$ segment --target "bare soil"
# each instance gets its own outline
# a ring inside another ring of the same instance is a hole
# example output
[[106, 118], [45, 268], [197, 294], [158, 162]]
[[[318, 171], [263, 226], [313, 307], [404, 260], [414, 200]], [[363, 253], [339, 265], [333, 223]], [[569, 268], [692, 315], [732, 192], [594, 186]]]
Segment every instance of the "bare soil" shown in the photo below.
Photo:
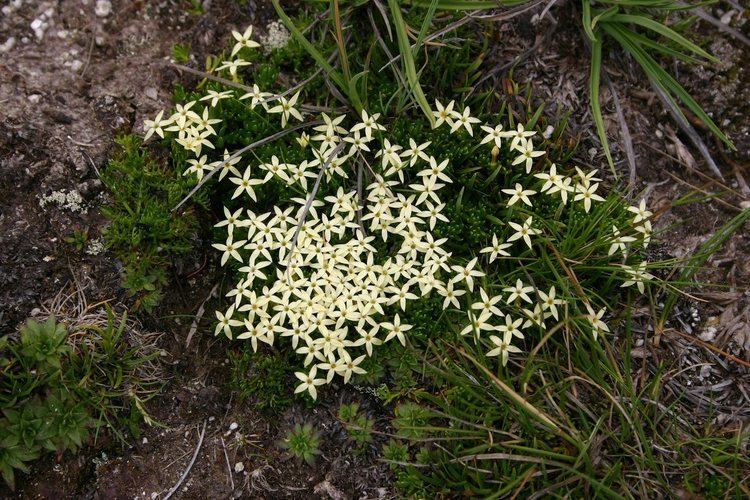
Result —
[[[187, 14], [188, 1], [112, 1], [110, 12], [96, 12], [96, 0], [5, 1], [0, 6], [12, 8], [0, 18], [0, 45], [13, 36], [16, 43], [0, 59], [0, 333], [8, 334], [69, 282], [86, 283], [90, 300], [129, 301], [120, 287], [120, 264], [105, 252], [77, 251], [63, 239], [84, 228], [93, 240], [100, 237], [104, 220], [98, 210], [105, 196], [97, 174], [112, 152], [116, 135], [138, 130], [143, 119], [168, 106], [172, 87], [184, 79], [165, 64], [175, 43], [189, 43], [198, 59], [226, 44], [231, 30], [253, 24], [260, 30], [275, 17], [269, 3], [251, 0], [243, 7], [233, 0], [211, 0], [204, 15]], [[22, 498], [161, 498], [176, 483], [191, 459], [205, 424], [205, 435], [190, 473], [175, 496], [179, 498], [309, 498], [394, 497], [391, 473], [371, 452], [361, 455], [351, 450], [334, 414], [339, 401], [357, 400], [377, 421], [377, 429], [387, 431], [386, 409], [370, 396], [351, 391], [324, 400], [312, 410], [298, 404], [280, 415], [262, 414], [235, 400], [227, 380], [226, 345], [200, 329], [189, 346], [184, 344], [192, 319], [217, 278], [213, 265], [187, 280], [188, 270], [204, 268], [199, 255], [174, 271], [178, 287], [158, 315], [142, 319], [152, 328], [164, 332], [170, 378], [164, 393], [148, 406], [154, 418], [163, 425], [143, 429], [144, 436], [127, 449], [106, 441], [77, 456], [47, 457], [20, 479], [16, 494], [0, 489], [0, 495]], [[658, 258], [688, 256], [750, 200], [746, 179], [750, 177], [750, 77], [744, 44], [699, 22], [696, 29], [723, 63], [716, 67], [674, 67], [681, 79], [733, 140], [738, 150], [730, 153], [698, 126], [725, 178], [717, 181], [686, 137], [674, 125], [639, 69], [618, 51], [606, 65], [633, 142], [637, 167], [633, 201], [645, 196], [656, 211], [659, 244], [653, 250]], [[671, 331], [655, 332], [645, 320], [638, 352], [644, 371], [662, 359], [678, 360], [670, 389], [695, 403], [695, 417], [709, 415], [730, 430], [750, 418], [750, 377], [746, 364], [750, 359], [750, 236], [746, 225], [711, 261], [701, 280], [718, 284], [720, 288], [695, 288], [691, 300], [682, 300]], [[515, 81], [532, 81], [536, 97], [547, 102], [550, 116], [571, 112], [570, 128], [582, 141], [580, 162], [595, 165], [607, 165], [597, 147], [587, 97], [588, 58], [573, 5], [563, 2], [549, 12], [555, 17], [532, 24], [532, 12], [495, 25], [496, 35], [485, 60], [487, 69], [505, 67], [520, 55], [512, 74]], [[312, 468], [289, 459], [276, 444], [295, 422], [313, 421], [323, 433], [323, 455]], [[613, 143], [618, 172], [627, 180], [629, 171], [611, 89], [603, 92], [608, 131]], [[61, 208], [53, 201], [41, 207], [39, 201], [59, 191], [80, 193], [82, 209]], [[723, 195], [722, 200], [669, 207], [687, 194]], [[47, 11], [45, 33], [38, 39], [30, 26]], [[499, 89], [510, 67], [497, 71], [487, 83]], [[732, 23], [747, 34], [742, 16], [735, 16]]]

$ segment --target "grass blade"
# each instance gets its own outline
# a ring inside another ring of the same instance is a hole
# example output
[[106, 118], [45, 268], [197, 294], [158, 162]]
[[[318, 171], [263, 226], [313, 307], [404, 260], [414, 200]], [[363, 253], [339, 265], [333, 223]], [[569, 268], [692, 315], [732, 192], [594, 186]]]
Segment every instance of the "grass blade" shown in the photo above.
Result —
[[[338, 88], [345, 93], [351, 105], [355, 108], [358, 113], [362, 111], [362, 105], [361, 100], [356, 93], [352, 94], [346, 78], [342, 74], [335, 70], [322, 54], [305, 37], [285, 12], [280, 5], [279, 0], [272, 0], [274, 7], [282, 22], [292, 35], [323, 70]], [[342, 54], [342, 59], [346, 56]]]
[[411, 92], [416, 102], [420, 107], [428, 119], [431, 125], [434, 125], [434, 117], [430, 106], [420, 84], [415, 65], [414, 60], [409, 41], [405, 22], [403, 19], [400, 6], [398, 0], [388, 0], [388, 3], [396, 32], [399, 49], [402, 61]]
[[602, 39], [598, 39], [592, 42], [591, 47], [591, 65], [589, 82], [590, 104], [598, 135], [611, 170], [616, 175], [607, 137], [601, 110], [599, 90], [600, 90], [602, 55]]
[[734, 145], [702, 108], [682, 86], [647, 53], [642, 47], [637, 44], [630, 31], [617, 23], [607, 23], [600, 25], [627, 50], [639, 64], [649, 77], [653, 78], [664, 90], [677, 97], [694, 114], [719, 138], [731, 149], [735, 150]]
[[685, 38], [667, 26], [654, 20], [641, 15], [615, 14], [607, 20], [611, 22], [617, 22], [625, 24], [636, 24], [652, 31], [676, 43], [684, 48], [713, 62], [718, 62], [718, 59]]

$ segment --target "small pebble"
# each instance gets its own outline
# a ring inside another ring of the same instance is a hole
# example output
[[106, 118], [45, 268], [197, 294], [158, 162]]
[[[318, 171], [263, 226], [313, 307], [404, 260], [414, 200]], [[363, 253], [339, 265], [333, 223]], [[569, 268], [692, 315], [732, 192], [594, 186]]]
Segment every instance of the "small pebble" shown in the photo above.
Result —
[[101, 17], [106, 17], [110, 14], [112, 9], [112, 3], [108, 0], [97, 0], [95, 7], [95, 12], [96, 16]]
[[237, 473], [244, 471], [244, 466], [243, 462], [237, 462], [234, 467], [234, 471]]
[[229, 427], [229, 430], [232, 431], [236, 430], [238, 428], [238, 424], [236, 422], [232, 422]]
[[0, 53], [5, 53], [10, 51], [15, 45], [16, 40], [15, 38], [11, 36], [4, 43], [0, 44]]
[[737, 13], [736, 12], [735, 10], [729, 10], [721, 16], [720, 21], [721, 23], [725, 25], [729, 25], [733, 16]]

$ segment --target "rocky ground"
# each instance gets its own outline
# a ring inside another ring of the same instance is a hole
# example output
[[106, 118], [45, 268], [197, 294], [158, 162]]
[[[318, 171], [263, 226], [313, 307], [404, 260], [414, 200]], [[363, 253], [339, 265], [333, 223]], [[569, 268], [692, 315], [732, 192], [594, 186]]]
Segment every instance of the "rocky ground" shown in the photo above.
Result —
[[[128, 301], [119, 286], [120, 266], [100, 245], [103, 220], [98, 208], [105, 196], [97, 172], [113, 151], [115, 136], [137, 130], [142, 120], [168, 105], [171, 88], [184, 78], [166, 65], [174, 43], [189, 43], [198, 58], [227, 43], [230, 31], [253, 23], [260, 34], [275, 17], [271, 6], [262, 2], [207, 1], [205, 14], [189, 14], [190, 1], [7, 0], [0, 2], [0, 260], [0, 333], [10, 332], [71, 281], [85, 287], [90, 300]], [[160, 498], [178, 481], [201, 441], [200, 451], [180, 492], [184, 498], [243, 496], [256, 497], [386, 497], [393, 494], [386, 465], [349, 451], [342, 430], [331, 412], [338, 400], [325, 402], [312, 411], [296, 406], [272, 420], [235, 401], [228, 387], [224, 344], [200, 331], [186, 347], [187, 332], [215, 277], [212, 266], [192, 277], [176, 276], [182, 285], [160, 316], [144, 319], [149, 327], [163, 331], [171, 378], [164, 394], [148, 408], [163, 426], [150, 428], [132, 448], [124, 451], [111, 443], [74, 458], [45, 459], [20, 482], [19, 497]], [[682, 257], [690, 254], [728, 220], [748, 205], [750, 169], [750, 72], [744, 62], [747, 45], [732, 35], [720, 35], [706, 22], [696, 28], [723, 63], [714, 68], [675, 67], [681, 79], [734, 141], [738, 152], [727, 152], [700, 129], [725, 179], [710, 175], [704, 160], [671, 120], [638, 68], [623, 59], [607, 65], [610, 86], [605, 92], [607, 123], [621, 175], [631, 175], [622, 145], [628, 134], [633, 142], [636, 169], [633, 193], [645, 196], [657, 213], [661, 257]], [[708, 411], [707, 400], [719, 403], [712, 416], [729, 428], [750, 417], [750, 293], [750, 235], [746, 226], [711, 261], [702, 279], [722, 286], [694, 290], [692, 301], [682, 301], [674, 332], [657, 336], [645, 326], [639, 352], [645, 366], [663, 357], [676, 357], [683, 371], [670, 380], [670, 388], [694, 400], [697, 414]], [[569, 6], [562, 2], [543, 21], [533, 18], [534, 11], [500, 23], [485, 62], [498, 69], [485, 85], [501, 85], [515, 56], [514, 80], [533, 82], [536, 95], [547, 101], [550, 116], [571, 111], [571, 130], [582, 137], [581, 162], [605, 165], [596, 149], [586, 93], [588, 69], [586, 50]], [[303, 411], [327, 436], [322, 458], [313, 469], [286, 459], [275, 444]], [[735, 2], [722, 2], [711, 14], [748, 33]], [[74, 253], [64, 239], [77, 230], [88, 230], [91, 239], [83, 251]], [[722, 199], [673, 207], [674, 202], [690, 193]], [[382, 409], [365, 395], [355, 395], [375, 417]], [[623, 134], [614, 99], [618, 100], [629, 133]], [[193, 269], [203, 267], [197, 257]]]

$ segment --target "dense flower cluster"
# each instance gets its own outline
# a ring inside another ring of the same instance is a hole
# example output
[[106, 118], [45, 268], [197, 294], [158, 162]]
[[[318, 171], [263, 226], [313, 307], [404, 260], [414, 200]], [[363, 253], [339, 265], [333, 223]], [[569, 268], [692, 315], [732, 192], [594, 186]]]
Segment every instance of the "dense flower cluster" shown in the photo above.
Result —
[[[253, 86], [251, 92], [209, 91], [201, 100], [179, 105], [166, 120], [161, 112], [146, 124], [146, 136], [176, 133], [176, 141], [192, 154], [186, 173], [200, 178], [218, 168], [218, 177], [232, 184], [232, 199], [246, 198], [246, 206], [233, 211], [224, 207], [224, 219], [215, 225], [226, 230], [226, 239], [213, 245], [221, 254], [221, 265], [237, 260], [241, 277], [227, 296], [231, 302], [227, 310], [217, 312], [216, 334], [249, 341], [255, 350], [262, 343], [273, 345], [279, 337], [287, 338], [307, 369], [296, 374], [300, 381], [296, 392], [307, 391], [315, 399], [318, 387], [340, 377], [346, 384], [354, 374], [365, 373], [360, 365], [381, 343], [396, 341], [405, 345], [412, 326], [403, 322], [398, 311], [406, 311], [410, 303], [435, 292], [444, 298], [442, 306], [467, 312], [467, 322], [460, 334], [479, 336], [486, 332], [493, 347], [486, 355], [500, 357], [503, 365], [520, 349], [511, 343], [531, 326], [545, 328], [549, 319], [559, 320], [566, 302], [553, 287], [544, 291], [519, 280], [494, 297], [483, 287], [480, 257], [490, 265], [498, 259], [512, 256], [513, 249], [532, 248], [546, 236], [531, 215], [507, 222], [513, 233], [504, 241], [493, 235], [491, 244], [468, 262], [457, 261], [445, 248], [446, 239], [432, 233], [438, 221], [448, 222], [440, 192], [451, 180], [444, 151], [430, 151], [431, 143], [393, 144], [378, 114], [363, 113], [348, 127], [347, 116], [320, 115], [320, 124], [298, 136], [299, 147], [308, 152], [308, 158], [296, 164], [284, 162], [277, 156], [249, 163], [225, 151], [222, 158], [210, 162], [205, 150], [214, 148], [211, 139], [220, 120], [211, 111], [222, 99], [237, 99], [279, 117], [282, 127], [305, 118], [299, 108], [300, 93], [277, 96]], [[435, 102], [435, 126], [473, 137], [477, 124], [484, 135], [475, 141], [490, 148], [495, 158], [503, 147], [515, 157], [510, 168], [522, 168], [534, 190], [517, 183], [503, 190], [508, 205], [521, 204], [532, 208], [538, 196], [559, 197], [561, 204], [580, 203], [588, 214], [593, 203], [602, 201], [596, 172], [577, 171], [575, 177], [560, 175], [553, 163], [547, 171], [532, 174], [536, 159], [546, 154], [534, 146], [535, 132], [521, 125], [506, 131], [501, 124], [484, 124], [452, 101], [446, 105]], [[271, 181], [300, 189], [307, 195], [278, 201], [270, 212], [258, 212], [256, 188]], [[635, 225], [648, 242], [650, 214], [643, 203], [633, 209]], [[635, 239], [614, 228], [610, 253], [626, 252]], [[651, 278], [643, 265], [627, 269], [629, 279], [622, 286], [636, 285], [643, 293], [643, 281]], [[258, 46], [248, 32], [234, 34], [233, 56]], [[588, 316], [594, 336], [609, 329], [602, 319], [606, 310], [595, 311], [587, 302]], [[218, 69], [233, 74], [247, 63], [240, 58], [225, 61]], [[323, 179], [345, 186], [332, 193], [317, 195]], [[358, 186], [354, 178], [359, 168], [367, 181]]]

